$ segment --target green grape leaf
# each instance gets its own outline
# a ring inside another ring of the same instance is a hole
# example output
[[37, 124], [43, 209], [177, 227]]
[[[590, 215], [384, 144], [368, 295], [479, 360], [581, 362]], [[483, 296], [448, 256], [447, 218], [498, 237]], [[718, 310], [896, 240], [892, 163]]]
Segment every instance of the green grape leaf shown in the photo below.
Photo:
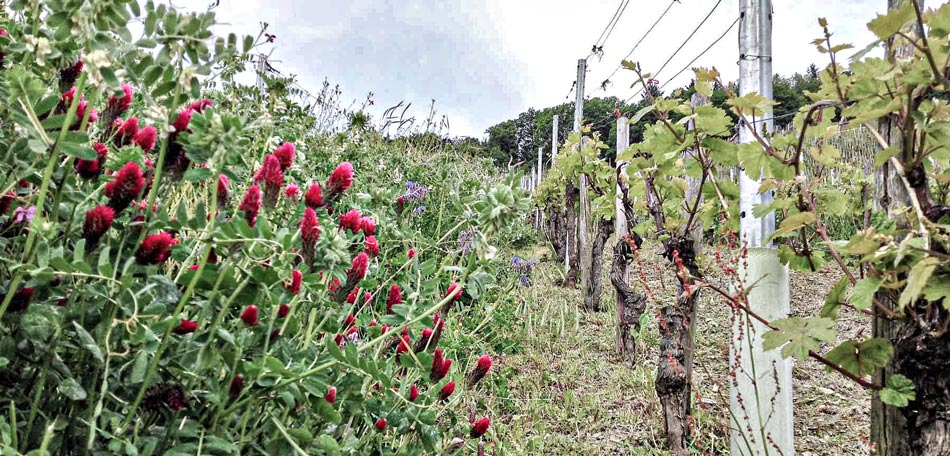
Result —
[[948, 3], [943, 5], [927, 18], [927, 22], [930, 27], [930, 35], [933, 37], [946, 38], [950, 33], [950, 3]]
[[903, 407], [909, 404], [909, 401], [916, 400], [915, 386], [913, 382], [902, 375], [897, 374], [889, 377], [887, 381], [887, 385], [884, 389], [880, 391], [880, 399], [886, 404], [897, 407]]
[[934, 271], [941, 261], [936, 258], [932, 257], [926, 257], [915, 264], [910, 271], [907, 279], [907, 283], [898, 301], [898, 308], [902, 309], [908, 305], [913, 303], [920, 295]]
[[864, 376], [872, 373], [877, 369], [885, 366], [893, 353], [893, 347], [888, 339], [874, 338], [859, 342], [850, 340], [844, 342], [827, 353], [824, 357], [855, 376]]
[[859, 232], [852, 236], [848, 242], [844, 245], [839, 247], [840, 252], [848, 254], [864, 256], [873, 253], [879, 249], [881, 244], [873, 238], [873, 233], [869, 232]]
[[836, 321], [826, 318], [814, 317], [806, 319], [798, 316], [773, 321], [772, 326], [777, 328], [763, 335], [763, 350], [770, 350], [782, 347], [781, 354], [786, 358], [794, 356], [799, 359], [804, 359], [808, 357], [808, 352], [819, 348], [821, 342], [834, 342], [837, 332], [834, 328]]
[[825, 302], [820, 312], [820, 317], [827, 318], [836, 319], [837, 317], [838, 308], [845, 303], [845, 294], [850, 283], [847, 276], [842, 276], [826, 297]]
[[772, 238], [782, 237], [816, 221], [816, 215], [812, 212], [802, 212], [789, 216], [782, 221], [779, 227], [772, 236]]
[[873, 297], [882, 284], [882, 279], [878, 278], [865, 278], [857, 281], [854, 286], [851, 297], [850, 302], [856, 309], [863, 310], [871, 308], [873, 301]]
[[950, 299], [946, 299], [950, 296], [950, 277], [946, 276], [938, 276], [932, 277], [922, 292], [923, 295], [928, 301], [935, 302], [943, 300], [943, 304], [945, 308], [950, 308]]
[[901, 28], [914, 18], [915, 14], [913, 7], [910, 2], [903, 2], [898, 8], [890, 9], [885, 15], [879, 15], [868, 24], [868, 28], [879, 38], [883, 40], [887, 40], [899, 32]]

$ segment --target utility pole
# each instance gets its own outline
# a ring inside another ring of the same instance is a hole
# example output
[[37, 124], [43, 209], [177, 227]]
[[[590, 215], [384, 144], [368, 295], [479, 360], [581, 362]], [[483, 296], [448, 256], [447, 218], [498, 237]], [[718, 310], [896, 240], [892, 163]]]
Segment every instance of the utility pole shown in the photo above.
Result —
[[[763, 335], [769, 329], [741, 312], [733, 326], [730, 348], [730, 367], [736, 370], [736, 383], [730, 387], [730, 405], [736, 421], [731, 428], [731, 451], [733, 455], [759, 455], [779, 453], [788, 456], [794, 455], [792, 405], [792, 361], [781, 357], [779, 348], [765, 352], [762, 348]], [[747, 266], [741, 271], [751, 310], [768, 320], [787, 318], [790, 308], [788, 270], [779, 260], [776, 249], [769, 239], [775, 230], [775, 213], [771, 212], [758, 219], [753, 213], [753, 206], [773, 202], [773, 192], [758, 193], [762, 182], [749, 176], [744, 169], [739, 175], [740, 203], [740, 241], [746, 243], [748, 248]], [[772, 99], [772, 8], [770, 0], [740, 0], [739, 61], [739, 96], [755, 92]], [[741, 125], [739, 139], [741, 143], [755, 142], [751, 127], [763, 133], [772, 130], [772, 120], [768, 120], [749, 126]]]
[[[586, 175], [582, 173], [579, 177], [579, 211], [577, 223], [577, 247], [579, 258], [579, 271], [582, 295], [586, 301], [592, 285], [591, 274], [592, 253], [590, 247], [589, 233], [590, 203], [587, 187]], [[586, 59], [578, 59], [577, 76], [576, 99], [574, 121], [574, 131], [579, 133], [583, 116], [583, 110], [585, 86]], [[582, 140], [580, 147], [581, 149], [587, 142]]]

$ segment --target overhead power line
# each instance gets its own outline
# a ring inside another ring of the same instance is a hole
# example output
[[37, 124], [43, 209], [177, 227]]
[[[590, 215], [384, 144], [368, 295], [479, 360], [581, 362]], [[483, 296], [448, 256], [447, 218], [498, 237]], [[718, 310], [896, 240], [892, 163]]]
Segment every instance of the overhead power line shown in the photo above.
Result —
[[686, 65], [659, 87], [662, 89], [673, 80], [692, 66], [693, 64], [710, 50], [724, 38], [735, 26], [738, 22], [740, 18], [736, 18], [732, 24], [715, 40], [698, 55], [694, 58]]
[[718, 0], [717, 2], [709, 12], [700, 23], [696, 26], [692, 32], [674, 52], [660, 68], [655, 74], [656, 75], [663, 71], [670, 62], [691, 39], [706, 22], [709, 18], [716, 10], [720, 4], [721, 4], [722, 0]]
[[614, 29], [619, 22], [631, 0], [627, 0], [624, 2], [620, 11], [610, 28], [607, 32], [606, 36], [602, 39], [601, 46], [603, 46], [607, 42]]
[[[666, 8], [645, 33], [640, 38], [622, 60], [628, 60], [640, 45], [666, 15], [670, 10], [674, 3], [679, 3], [679, 0], [672, 0]], [[606, 90], [606, 86], [617, 72], [623, 67], [621, 62], [600, 85], [592, 91], [589, 95], [591, 95], [599, 90]]]
[[594, 47], [602, 46], [608, 39], [613, 30], [629, 3], [629, 0], [622, 0], [618, 6], [610, 20], [604, 28], [600, 35], [594, 43]]
[[[717, 44], [735, 27], [739, 20], [737, 17], [732, 24], [719, 36], [712, 42], [700, 53], [695, 57], [686, 65], [659, 87], [661, 89], [667, 86], [671, 81], [691, 67], [692, 65], [709, 51]], [[642, 88], [625, 100], [622, 104], [626, 104], [642, 93], [644, 89]], [[611, 116], [608, 117], [595, 124], [595, 128], [603, 125], [610, 120]], [[697, 31], [708, 18], [710, 16], [707, 15], [703, 22], [698, 25], [696, 29]], [[682, 46], [672, 55], [674, 55], [679, 52]], [[624, 115], [628, 115], [632, 113], [630, 112], [622, 114]]]
[[[690, 34], [664, 63], [659, 70], [652, 74], [654, 78], [659, 75], [668, 64], [682, 49], [692, 38], [705, 23], [718, 7], [721, 4], [722, 0], [718, 0], [717, 2], [698, 25], [694, 29]], [[624, 101], [625, 104], [643, 92], [644, 88], [642, 88]]]

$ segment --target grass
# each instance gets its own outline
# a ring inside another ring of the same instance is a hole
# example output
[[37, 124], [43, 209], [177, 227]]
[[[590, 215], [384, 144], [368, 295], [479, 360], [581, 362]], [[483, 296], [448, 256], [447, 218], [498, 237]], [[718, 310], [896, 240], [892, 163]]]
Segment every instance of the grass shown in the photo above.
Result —
[[[496, 358], [496, 396], [484, 399], [492, 412], [495, 437], [501, 443], [502, 454], [610, 454], [643, 455], [666, 454], [661, 408], [654, 389], [659, 334], [653, 314], [657, 306], [651, 302], [638, 344], [638, 364], [632, 368], [622, 363], [616, 351], [613, 287], [606, 287], [603, 299], [609, 310], [593, 313], [579, 310], [580, 291], [561, 287], [562, 266], [551, 260], [542, 261], [533, 273], [534, 287], [521, 289], [515, 313], [520, 322], [512, 338], [518, 339], [520, 351]], [[825, 371], [816, 361], [795, 362], [794, 375], [795, 452], [804, 455], [834, 454], [847, 455], [868, 454], [869, 410], [870, 396], [848, 380]], [[727, 454], [729, 450], [728, 385], [728, 360], [729, 310], [709, 293], [703, 293], [697, 329], [697, 350], [694, 380], [692, 448], [696, 454]], [[840, 275], [834, 271], [824, 270], [808, 276], [792, 272], [791, 281], [793, 314], [813, 314], [822, 305], [823, 297]], [[658, 296], [672, 296], [673, 277], [664, 277], [656, 271], [657, 246], [647, 245], [644, 257], [648, 277]], [[864, 317], [844, 318], [839, 330], [842, 340], [870, 327], [870, 322]], [[518, 255], [527, 258], [551, 257], [545, 249], [533, 248]]]

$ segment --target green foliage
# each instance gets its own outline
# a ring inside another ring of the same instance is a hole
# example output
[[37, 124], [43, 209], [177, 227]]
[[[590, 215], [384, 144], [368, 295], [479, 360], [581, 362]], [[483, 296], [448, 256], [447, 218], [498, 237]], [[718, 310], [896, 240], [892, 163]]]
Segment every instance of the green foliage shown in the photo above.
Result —
[[[649, 75], [640, 74], [637, 64], [626, 65], [638, 73], [652, 110], [635, 109], [644, 134], [626, 151], [619, 151], [616, 160], [628, 162], [629, 199], [637, 198], [634, 215], [651, 221], [638, 224], [637, 231], [669, 242], [687, 234], [692, 220], [698, 219], [716, 235], [737, 227], [737, 188], [721, 177], [736, 166], [762, 182], [758, 193], [772, 192], [773, 202], [752, 208], [755, 218], [774, 212], [779, 223], [772, 239], [777, 242], [779, 259], [794, 270], [817, 272], [831, 264], [845, 274], [828, 293], [819, 316], [794, 317], [770, 322], [774, 329], [765, 335], [765, 349], [781, 348], [784, 356], [819, 358], [868, 388], [881, 391], [883, 401], [900, 407], [915, 399], [911, 374], [924, 378], [933, 373], [903, 372], [894, 385], [874, 385], [868, 378], [877, 368], [901, 368], [892, 356], [928, 356], [896, 351], [894, 347], [927, 345], [900, 339], [913, 337], [913, 331], [896, 336], [897, 340], [849, 340], [823, 355], [821, 344], [835, 342], [837, 318], [847, 312], [864, 312], [912, 326], [936, 338], [946, 338], [950, 290], [950, 274], [944, 253], [950, 245], [947, 206], [950, 128], [947, 72], [949, 7], [917, 13], [911, 1], [873, 20], [868, 27], [881, 39], [900, 51], [895, 59], [867, 57], [874, 44], [857, 53], [846, 67], [841, 54], [852, 46], [834, 42], [825, 20], [818, 21], [825, 33], [813, 43], [832, 61], [825, 69], [811, 68], [803, 75], [775, 79], [775, 102], [753, 92], [739, 96], [734, 86], [723, 84], [716, 69], [695, 69], [696, 79], [685, 92], [713, 98], [713, 105], [695, 108], [680, 91], [665, 99], [649, 87]], [[858, 155], [865, 150], [836, 140], [844, 124], [867, 131], [881, 149], [873, 158]], [[874, 174], [885, 171], [893, 174], [883, 211], [872, 210]], [[755, 128], [754, 142], [737, 145], [727, 142], [732, 119]], [[788, 133], [765, 132], [757, 125], [767, 115], [792, 116]], [[699, 180], [703, 202], [686, 197], [687, 182]], [[563, 181], [541, 188], [546, 203], [563, 188]], [[878, 135], [879, 124], [891, 122], [890, 139]], [[744, 292], [727, 298], [742, 305]], [[926, 33], [927, 42], [913, 34]]]
[[[233, 81], [263, 37], [213, 36], [214, 13], [187, 14], [149, 1], [67, 2], [9, 2], [16, 20], [0, 22], [10, 36], [0, 37], [0, 157], [0, 210], [0, 395], [10, 398], [0, 441], [3, 453], [245, 454], [440, 453], [470, 426], [456, 415], [457, 406], [474, 387], [462, 382], [478, 355], [510, 346], [498, 340], [508, 321], [494, 321], [493, 308], [510, 297], [515, 281], [502, 282], [497, 271], [508, 263], [495, 257], [496, 245], [523, 220], [529, 201], [524, 192], [499, 177], [490, 160], [479, 158], [478, 145], [423, 135], [392, 140], [365, 129], [367, 120], [348, 115], [352, 128], [336, 135], [312, 134], [321, 121], [290, 99], [292, 79], [268, 78], [263, 91]], [[414, 345], [441, 320], [439, 347], [457, 366], [443, 378], [430, 377], [435, 341], [400, 351], [398, 335], [405, 329]], [[316, 182], [323, 186], [323, 204], [306, 204], [303, 195]], [[287, 141], [296, 147], [292, 160], [268, 155]], [[352, 210], [360, 213], [357, 229], [342, 229], [342, 215]], [[438, 390], [450, 382], [459, 382], [454, 395], [441, 401]], [[403, 290], [401, 302], [386, 303], [392, 284]], [[141, 135], [121, 134], [137, 118]], [[142, 36], [132, 37], [129, 22], [142, 22]], [[446, 293], [452, 283], [465, 290], [456, 299]], [[407, 398], [414, 384], [422, 394], [412, 402]], [[410, 193], [409, 179], [427, 191]], [[343, 161], [353, 166], [353, 183], [347, 176]], [[456, 241], [462, 232], [473, 234], [467, 242]], [[135, 89], [125, 103], [125, 83]]]
[[886, 404], [898, 407], [904, 407], [908, 405], [910, 401], [916, 400], [916, 395], [914, 385], [912, 381], [902, 375], [897, 374], [888, 378], [887, 387], [880, 391], [880, 399]]
[[893, 352], [893, 347], [889, 340], [879, 338], [875, 338], [862, 341], [848, 340], [828, 352], [825, 356], [828, 360], [855, 376], [862, 377], [886, 365]]
[[771, 321], [772, 326], [776, 329], [763, 334], [763, 349], [770, 350], [781, 347], [782, 356], [787, 357], [793, 356], [799, 359], [805, 359], [809, 357], [809, 351], [818, 350], [822, 342], [834, 342], [837, 333], [834, 327], [836, 321], [826, 318], [815, 317], [809, 318], [792, 317]]

